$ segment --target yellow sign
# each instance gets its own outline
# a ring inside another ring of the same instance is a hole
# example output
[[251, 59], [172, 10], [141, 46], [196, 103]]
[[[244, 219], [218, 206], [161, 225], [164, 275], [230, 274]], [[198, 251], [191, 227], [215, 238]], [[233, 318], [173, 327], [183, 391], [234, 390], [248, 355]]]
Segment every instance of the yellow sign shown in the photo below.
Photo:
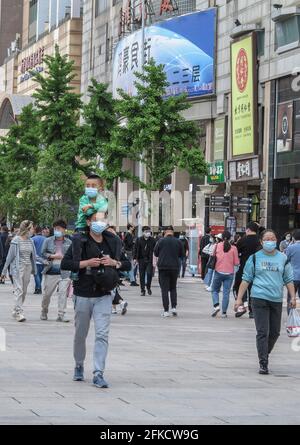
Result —
[[255, 85], [254, 65], [255, 43], [253, 35], [250, 35], [242, 39], [232, 43], [231, 48], [231, 82], [232, 92], [231, 96], [232, 102], [231, 101], [232, 127], [232, 155], [237, 156], [255, 153], [255, 143], [256, 139], [255, 134], [255, 118], [256, 114]]

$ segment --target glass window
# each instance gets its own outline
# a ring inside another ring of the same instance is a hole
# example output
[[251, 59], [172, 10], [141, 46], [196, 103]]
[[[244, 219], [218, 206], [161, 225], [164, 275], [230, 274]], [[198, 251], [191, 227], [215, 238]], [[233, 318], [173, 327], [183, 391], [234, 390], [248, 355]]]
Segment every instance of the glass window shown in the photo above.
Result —
[[265, 30], [262, 30], [257, 32], [257, 53], [259, 57], [262, 56], [264, 56], [265, 42]]
[[299, 42], [299, 26], [300, 20], [299, 22], [300, 16], [294, 16], [287, 19], [276, 23], [276, 29], [275, 27], [276, 37], [276, 49], [295, 42]]
[[29, 32], [28, 36], [29, 42], [35, 41], [36, 37], [37, 25], [37, 6], [38, 0], [31, 0], [29, 4]]
[[95, 7], [95, 15], [96, 17], [101, 13], [106, 10], [109, 6], [109, 0], [96, 0]]

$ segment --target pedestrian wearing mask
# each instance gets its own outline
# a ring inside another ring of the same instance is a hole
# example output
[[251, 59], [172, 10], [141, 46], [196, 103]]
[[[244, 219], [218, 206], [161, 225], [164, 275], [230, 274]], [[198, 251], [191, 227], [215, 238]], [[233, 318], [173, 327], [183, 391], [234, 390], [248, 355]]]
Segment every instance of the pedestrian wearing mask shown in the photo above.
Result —
[[161, 289], [162, 298], [164, 311], [162, 315], [165, 318], [170, 316], [169, 311], [169, 295], [170, 293], [171, 307], [171, 312], [173, 316], [177, 316], [177, 285], [178, 271], [180, 267], [180, 259], [183, 255], [183, 247], [181, 241], [174, 237], [174, 231], [173, 226], [168, 226], [165, 230], [164, 238], [159, 241], [156, 245], [154, 251], [155, 256], [159, 258], [157, 264], [159, 271], [159, 282]]
[[178, 278], [180, 277], [180, 271], [181, 273], [181, 277], [184, 278], [186, 270], [187, 260], [187, 259], [189, 255], [189, 243], [187, 238], [185, 232], [181, 232], [179, 238], [180, 241], [182, 245], [183, 256], [180, 259], [180, 268]]
[[[104, 378], [105, 365], [108, 349], [108, 341], [113, 297], [112, 292], [117, 286], [119, 279], [118, 271], [129, 271], [131, 266], [130, 262], [120, 248], [120, 239], [105, 229], [109, 226], [105, 220], [97, 220], [97, 214], [87, 217], [88, 232], [86, 237], [81, 237], [80, 260], [74, 260], [72, 245], [68, 250], [62, 261], [61, 268], [65, 270], [71, 270], [78, 273], [78, 280], [74, 281], [75, 336], [74, 341], [74, 353], [75, 367], [73, 381], [84, 381], [84, 363], [86, 355], [86, 344], [91, 318], [93, 318], [95, 330], [94, 361], [94, 367], [93, 384], [99, 388], [107, 388], [108, 384]], [[118, 259], [119, 251], [121, 255]]]
[[241, 284], [239, 288], [238, 297], [235, 306], [235, 311], [242, 303], [243, 297], [250, 283], [252, 283], [251, 297], [253, 311], [257, 334], [256, 337], [256, 342], [260, 368], [259, 374], [269, 374], [268, 370], [269, 356], [275, 345], [280, 335], [284, 286], [286, 286], [291, 296], [291, 300], [290, 304], [292, 308], [296, 308], [296, 299], [293, 281], [293, 270], [285, 255], [277, 250], [277, 237], [274, 231], [268, 229], [262, 233], [261, 238], [262, 249], [250, 257], [245, 266]]
[[61, 269], [61, 262], [63, 257], [72, 243], [70, 239], [65, 236], [67, 225], [64, 220], [59, 220], [53, 223], [54, 235], [45, 239], [42, 248], [42, 257], [46, 263], [43, 271], [42, 290], [42, 307], [40, 319], [44, 321], [48, 320], [48, 312], [51, 298], [56, 292], [58, 301], [58, 315], [56, 321], [59, 322], [70, 322], [65, 316], [66, 311], [68, 290], [71, 283], [69, 271], [65, 271]]
[[280, 243], [279, 248], [280, 252], [286, 253], [285, 252], [289, 245], [293, 243], [292, 234], [290, 232], [286, 232], [288, 233], [285, 233], [284, 238]]
[[145, 296], [146, 276], [147, 274], [147, 291], [148, 295], [152, 295], [151, 287], [153, 272], [153, 254], [154, 248], [156, 243], [154, 239], [151, 235], [151, 229], [149, 226], [145, 226], [142, 228], [143, 236], [139, 237], [136, 242], [134, 248], [133, 257], [135, 263], [138, 263], [139, 267], [140, 284], [141, 292], [141, 296]]
[[211, 286], [213, 279], [214, 273], [214, 269], [212, 266], [213, 260], [214, 254], [215, 256], [216, 244], [223, 238], [216, 238], [212, 235], [210, 238], [209, 243], [203, 250], [203, 253], [205, 253], [209, 255], [209, 259], [207, 263], [207, 270], [205, 276], [204, 283], [206, 286], [206, 290], [210, 292], [212, 290]]
[[37, 258], [34, 244], [31, 238], [34, 232], [33, 221], [25, 220], [20, 224], [20, 228], [17, 236], [14, 237], [11, 242], [4, 267], [2, 271], [2, 278], [5, 278], [9, 267], [13, 282], [15, 299], [15, 304], [12, 315], [18, 322], [22, 322], [26, 320], [24, 315], [23, 304], [24, 304], [31, 275], [37, 273], [36, 264]]
[[131, 261], [132, 265], [131, 269], [129, 273], [130, 285], [133, 286], [138, 286], [137, 282], [136, 281], [134, 272], [133, 255], [134, 246], [135, 240], [135, 235], [134, 237], [135, 232], [135, 228], [132, 224], [128, 224], [127, 227], [127, 232], [124, 239], [124, 244], [125, 252], [129, 260]]
[[222, 314], [222, 318], [227, 318], [227, 311], [229, 303], [230, 293], [231, 287], [233, 282], [235, 269], [239, 264], [238, 252], [236, 247], [231, 245], [230, 241], [231, 237], [231, 232], [225, 231], [222, 235], [223, 241], [217, 245], [215, 253], [216, 259], [214, 279], [212, 285], [212, 296], [214, 309], [211, 315], [215, 317], [220, 310], [219, 299], [219, 295], [222, 285], [223, 287]]
[[[298, 294], [298, 298], [300, 295], [300, 229], [297, 229], [293, 234], [294, 241], [295, 242], [290, 244], [287, 248], [285, 254], [286, 252], [287, 257], [291, 264], [293, 271], [293, 278], [294, 280], [295, 294], [299, 293]], [[289, 293], [288, 292], [287, 310], [289, 315], [290, 309], [290, 303], [291, 297]]]

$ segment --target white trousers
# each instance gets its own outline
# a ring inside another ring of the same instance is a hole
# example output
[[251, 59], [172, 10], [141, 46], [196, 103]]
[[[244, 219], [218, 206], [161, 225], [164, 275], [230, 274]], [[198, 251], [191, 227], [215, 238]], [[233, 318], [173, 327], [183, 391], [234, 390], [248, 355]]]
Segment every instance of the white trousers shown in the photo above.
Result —
[[13, 290], [15, 297], [15, 303], [14, 310], [18, 313], [23, 313], [23, 306], [27, 292], [28, 286], [30, 282], [32, 267], [31, 263], [26, 265], [21, 265], [18, 274], [13, 276]]
[[44, 274], [42, 282], [42, 313], [47, 314], [52, 295], [57, 293], [58, 301], [58, 316], [64, 316], [66, 311], [67, 303], [68, 290], [71, 280], [68, 278], [62, 280], [61, 275], [50, 275]]

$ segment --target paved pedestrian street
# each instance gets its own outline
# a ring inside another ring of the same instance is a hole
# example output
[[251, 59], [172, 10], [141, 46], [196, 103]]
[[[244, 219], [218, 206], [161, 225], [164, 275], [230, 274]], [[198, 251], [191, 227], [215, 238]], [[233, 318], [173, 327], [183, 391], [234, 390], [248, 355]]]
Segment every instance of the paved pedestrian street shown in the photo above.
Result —
[[[294, 352], [291, 347], [291, 340], [286, 335], [283, 322], [281, 335], [270, 362], [271, 376], [259, 376], [255, 344], [254, 321], [247, 318], [235, 319], [231, 306], [228, 319], [210, 318], [211, 298], [197, 278], [187, 278], [179, 281], [179, 316], [167, 319], [160, 318], [161, 301], [158, 283], [154, 279], [153, 296], [140, 297], [138, 288], [122, 287], [122, 294], [129, 302], [129, 310], [126, 316], [114, 315], [112, 321], [109, 354], [105, 376], [112, 387], [105, 390], [97, 389], [92, 386], [92, 351], [94, 334], [92, 325], [88, 339], [88, 354], [85, 367], [86, 382], [73, 382], [73, 360], [72, 355], [73, 323], [61, 324], [56, 322], [56, 305], [53, 301], [47, 323], [39, 320], [41, 295], [32, 295], [32, 284], [24, 307], [27, 319], [26, 323], [17, 323], [11, 316], [13, 298], [10, 284], [0, 286], [0, 326], [5, 329], [7, 337], [7, 351], [0, 353], [0, 424], [95, 424], [99, 425], [136, 424], [211, 424], [215, 425], [238, 424], [300, 424], [299, 400], [300, 396], [300, 352]], [[68, 304], [68, 317], [73, 318], [72, 300]]]

